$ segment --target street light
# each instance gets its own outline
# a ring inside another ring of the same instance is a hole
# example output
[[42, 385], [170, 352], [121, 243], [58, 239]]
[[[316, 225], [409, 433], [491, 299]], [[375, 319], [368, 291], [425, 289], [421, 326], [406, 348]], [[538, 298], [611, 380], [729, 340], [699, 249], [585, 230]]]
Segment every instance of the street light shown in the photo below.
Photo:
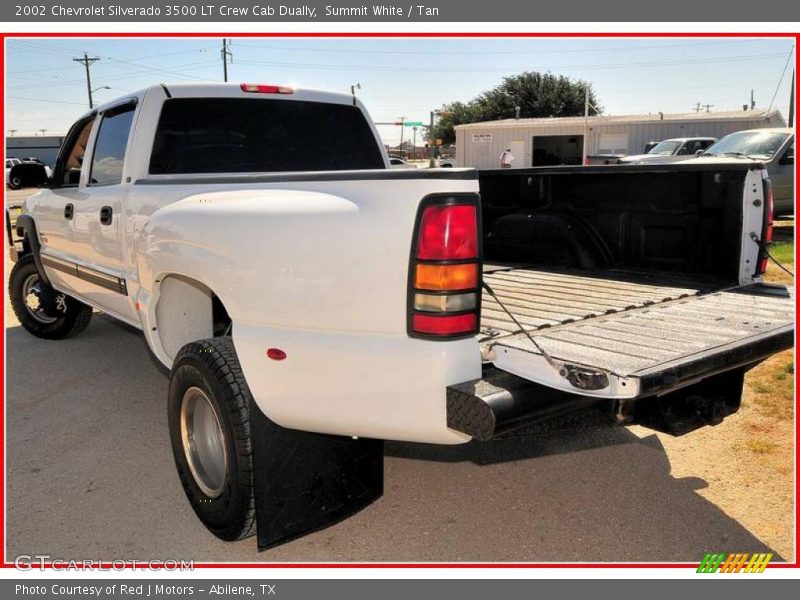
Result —
[[90, 109], [94, 108], [93, 94], [97, 91], [106, 89], [110, 90], [111, 88], [108, 86], [102, 86], [93, 89], [90, 87], [88, 88], [89, 94], [89, 103]]

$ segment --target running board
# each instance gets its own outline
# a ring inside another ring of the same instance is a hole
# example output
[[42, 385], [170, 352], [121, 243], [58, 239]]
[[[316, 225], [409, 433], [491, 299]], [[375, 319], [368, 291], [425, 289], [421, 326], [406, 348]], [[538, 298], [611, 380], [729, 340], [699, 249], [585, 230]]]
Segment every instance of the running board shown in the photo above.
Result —
[[258, 550], [265, 550], [333, 525], [357, 513], [383, 495], [383, 440], [357, 439], [305, 432], [283, 428], [270, 421], [252, 401], [250, 411], [250, 432], [253, 454], [253, 482], [255, 501]]

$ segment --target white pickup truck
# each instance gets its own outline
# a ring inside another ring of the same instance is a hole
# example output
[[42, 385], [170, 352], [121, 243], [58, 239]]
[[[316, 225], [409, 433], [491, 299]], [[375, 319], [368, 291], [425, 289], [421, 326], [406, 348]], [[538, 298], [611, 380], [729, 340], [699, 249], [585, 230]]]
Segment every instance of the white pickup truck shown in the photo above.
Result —
[[793, 343], [793, 300], [790, 290], [761, 283], [771, 231], [770, 182], [758, 163], [544, 168], [478, 172], [464, 169], [392, 170], [369, 115], [354, 97], [266, 85], [180, 85], [158, 85], [96, 108], [79, 119], [68, 134], [52, 177], [25, 204], [16, 224], [9, 292], [18, 321], [33, 335], [48, 339], [68, 338], [87, 327], [94, 308], [142, 330], [152, 352], [171, 372], [167, 414], [177, 470], [191, 505], [204, 524], [221, 539], [236, 540], [257, 532], [260, 549], [276, 545], [345, 518], [377, 499], [383, 491], [382, 439], [453, 445], [492, 439], [518, 427], [553, 422], [575, 411], [602, 410], [623, 423], [636, 423], [677, 434], [720, 421], [739, 407], [744, 371]]

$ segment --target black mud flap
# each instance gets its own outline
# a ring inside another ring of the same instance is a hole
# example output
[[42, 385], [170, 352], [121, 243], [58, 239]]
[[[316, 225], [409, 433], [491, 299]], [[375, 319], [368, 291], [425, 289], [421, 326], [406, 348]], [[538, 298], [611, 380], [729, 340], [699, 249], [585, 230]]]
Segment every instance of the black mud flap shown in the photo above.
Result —
[[333, 525], [355, 514], [383, 495], [383, 440], [359, 439], [303, 432], [283, 428], [270, 421], [251, 400], [250, 413], [250, 432], [253, 452], [254, 484], [258, 550], [265, 550]]

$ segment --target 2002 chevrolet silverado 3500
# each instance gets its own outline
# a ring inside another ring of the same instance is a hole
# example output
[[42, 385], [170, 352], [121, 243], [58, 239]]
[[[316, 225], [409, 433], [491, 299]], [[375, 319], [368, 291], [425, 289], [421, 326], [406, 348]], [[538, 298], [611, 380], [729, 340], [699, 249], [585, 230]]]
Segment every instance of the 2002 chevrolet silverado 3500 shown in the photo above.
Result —
[[622, 423], [636, 423], [677, 434], [718, 421], [738, 409], [745, 370], [793, 343], [793, 300], [790, 290], [761, 283], [771, 231], [770, 183], [759, 163], [551, 168], [477, 172], [463, 169], [393, 170], [365, 108], [351, 96], [264, 85], [158, 85], [102, 106], [79, 118], [67, 136], [52, 177], [26, 202], [17, 223], [8, 293], [23, 328], [43, 339], [67, 338], [85, 329], [95, 308], [143, 331], [152, 353], [171, 370], [167, 413], [175, 461], [186, 495], [199, 518], [216, 536], [229, 541], [256, 534], [263, 549], [342, 520], [380, 497], [383, 487], [383, 439], [451, 445], [492, 439], [520, 426], [563, 422], [572, 411], [603, 410]]

